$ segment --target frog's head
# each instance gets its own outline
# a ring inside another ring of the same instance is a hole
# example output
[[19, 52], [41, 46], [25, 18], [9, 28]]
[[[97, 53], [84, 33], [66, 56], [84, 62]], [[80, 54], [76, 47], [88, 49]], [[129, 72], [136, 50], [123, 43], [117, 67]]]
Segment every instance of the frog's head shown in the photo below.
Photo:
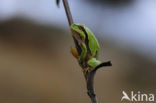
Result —
[[70, 28], [71, 28], [72, 32], [73, 32], [77, 33], [75, 34], [79, 36], [81, 40], [85, 40], [85, 35], [83, 31], [84, 29], [84, 25], [82, 24], [72, 24]]

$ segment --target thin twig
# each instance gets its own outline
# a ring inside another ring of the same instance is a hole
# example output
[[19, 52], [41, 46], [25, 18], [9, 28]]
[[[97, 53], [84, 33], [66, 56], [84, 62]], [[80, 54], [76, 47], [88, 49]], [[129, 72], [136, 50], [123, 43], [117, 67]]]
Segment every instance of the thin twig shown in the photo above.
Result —
[[[73, 20], [72, 16], [68, 2], [68, 0], [63, 0], [63, 4], [65, 9], [66, 15], [68, 19], [69, 26], [72, 26], [70, 25], [74, 23]], [[56, 0], [57, 4], [58, 6], [60, 1], [60, 0]]]
[[[93, 68], [89, 68], [91, 69], [91, 71], [85, 74], [85, 76], [87, 87], [88, 95], [90, 98], [92, 102], [93, 103], [98, 103], [94, 88], [94, 77], [96, 73], [97, 70], [102, 67], [108, 66], [112, 66], [111, 62], [109, 61], [107, 62], [102, 63], [97, 66]], [[74, 23], [73, 20], [70, 10], [68, 3], [68, 2], [67, 0], [63, 0], [63, 2], [66, 13], [68, 20], [69, 26]], [[79, 47], [78, 41], [74, 38], [73, 37], [74, 41], [74, 42], [78, 51], [79, 55], [80, 55], [82, 51], [81, 52], [81, 47]], [[86, 61], [83, 61], [82, 64], [79, 65], [83, 68], [81, 69], [84, 69], [86, 68], [86, 63], [87, 65]], [[59, 5], [60, 0], [56, 0], [57, 5]]]
[[[70, 9], [68, 2], [68, 0], [62, 0], [63, 2], [63, 3], [65, 10], [68, 21], [69, 25], [69, 27], [74, 23]], [[78, 44], [76, 40], [74, 40], [75, 45], [79, 53], [81, 52], [81, 51]], [[56, 0], [56, 3], [59, 8], [59, 6], [60, 0]], [[71, 32], [72, 32], [72, 31], [71, 30]], [[73, 37], [73, 39], [74, 39], [74, 38]]]
[[72, 15], [70, 10], [69, 5], [67, 0], [63, 0], [63, 2], [65, 9], [68, 20], [69, 24], [70, 25], [74, 23], [73, 20]]

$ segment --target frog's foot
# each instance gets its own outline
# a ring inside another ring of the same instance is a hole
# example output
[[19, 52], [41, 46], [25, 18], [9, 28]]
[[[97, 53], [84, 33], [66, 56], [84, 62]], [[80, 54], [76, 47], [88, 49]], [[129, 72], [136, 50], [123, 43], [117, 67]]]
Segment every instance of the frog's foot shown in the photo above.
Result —
[[78, 52], [76, 48], [72, 48], [72, 46], [70, 49], [73, 56], [77, 59], [79, 58], [79, 56]]
[[100, 64], [101, 62], [95, 58], [90, 58], [92, 59], [88, 60], [88, 62], [87, 62], [89, 66], [94, 67]]
[[84, 76], [85, 75], [91, 71], [90, 68], [87, 68], [83, 69]]

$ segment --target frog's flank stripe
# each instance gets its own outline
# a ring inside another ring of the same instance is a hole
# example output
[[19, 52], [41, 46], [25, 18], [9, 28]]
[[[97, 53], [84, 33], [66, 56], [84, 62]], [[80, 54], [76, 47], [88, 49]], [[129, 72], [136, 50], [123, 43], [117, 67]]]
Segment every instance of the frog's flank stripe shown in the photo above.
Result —
[[85, 43], [87, 48], [87, 52], [91, 55], [91, 52], [89, 48], [89, 41], [87, 32], [85, 31], [84, 27], [80, 26], [81, 29], [85, 35]]

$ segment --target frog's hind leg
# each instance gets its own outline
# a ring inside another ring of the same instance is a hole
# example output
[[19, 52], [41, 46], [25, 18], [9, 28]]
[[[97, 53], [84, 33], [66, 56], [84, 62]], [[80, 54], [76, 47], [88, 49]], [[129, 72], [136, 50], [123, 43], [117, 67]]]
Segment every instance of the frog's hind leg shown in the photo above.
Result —
[[83, 62], [86, 56], [87, 51], [86, 46], [83, 42], [81, 46], [82, 46], [82, 52], [78, 61], [79, 61], [80, 64]]

